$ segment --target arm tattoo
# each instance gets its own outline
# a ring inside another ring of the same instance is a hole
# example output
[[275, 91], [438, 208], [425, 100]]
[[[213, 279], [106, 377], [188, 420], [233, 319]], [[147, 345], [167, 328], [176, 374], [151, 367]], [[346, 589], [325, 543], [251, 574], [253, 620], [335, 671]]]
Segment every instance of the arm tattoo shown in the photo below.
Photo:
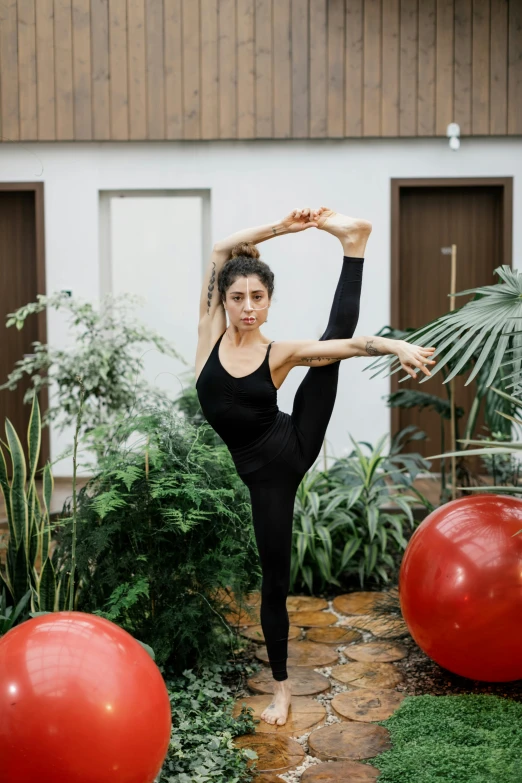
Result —
[[277, 235], [277, 231], [275, 227], [272, 227], [272, 228], [274, 235]]
[[217, 263], [213, 262], [213, 267], [214, 267], [212, 271], [207, 294], [207, 314], [210, 314], [210, 308], [211, 304], [212, 294], [214, 288], [216, 276], [216, 264]]
[[338, 361], [341, 360], [341, 357], [308, 357], [306, 358], [302, 358], [301, 361], [310, 363], [314, 361], [322, 361], [326, 360], [330, 362]]
[[366, 348], [365, 349], [368, 355], [383, 355], [382, 352], [373, 346], [373, 339], [372, 341], [368, 341], [366, 344]]

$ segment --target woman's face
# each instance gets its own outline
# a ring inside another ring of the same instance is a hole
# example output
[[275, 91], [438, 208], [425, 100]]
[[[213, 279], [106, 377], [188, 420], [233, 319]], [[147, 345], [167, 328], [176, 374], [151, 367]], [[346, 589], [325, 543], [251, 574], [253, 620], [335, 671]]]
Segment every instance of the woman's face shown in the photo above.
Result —
[[268, 296], [268, 291], [257, 275], [251, 275], [247, 277], [240, 276], [231, 284], [226, 293], [225, 307], [228, 313], [231, 324], [239, 328], [247, 329], [258, 328], [267, 320], [268, 309], [270, 305], [270, 300]]

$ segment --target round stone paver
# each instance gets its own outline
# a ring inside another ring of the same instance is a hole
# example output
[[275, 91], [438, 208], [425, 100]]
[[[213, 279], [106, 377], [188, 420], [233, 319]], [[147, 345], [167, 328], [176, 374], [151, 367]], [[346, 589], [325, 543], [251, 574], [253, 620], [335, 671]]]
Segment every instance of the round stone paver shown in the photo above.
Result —
[[321, 628], [310, 628], [306, 633], [306, 639], [318, 643], [338, 645], [346, 645], [362, 640], [362, 634], [357, 630], [336, 626], [332, 626]]
[[[254, 750], [258, 755], [256, 772], [282, 772], [295, 767], [302, 763], [305, 757], [305, 753], [301, 745], [295, 740], [287, 736], [265, 733], [241, 735], [233, 739], [233, 744], [239, 748], [248, 748]], [[249, 761], [247, 766], [252, 766], [253, 761]]]
[[[292, 695], [299, 696], [309, 696], [318, 694], [330, 690], [331, 686], [329, 679], [323, 675], [310, 669], [302, 667], [288, 667], [288, 675], [291, 682], [291, 689]], [[274, 693], [274, 681], [271, 670], [266, 668], [247, 680], [248, 687], [253, 691], [259, 693]]]
[[334, 610], [342, 614], [351, 615], [362, 615], [371, 614], [376, 603], [387, 594], [383, 592], [355, 592], [338, 596], [333, 600], [332, 605]]
[[291, 624], [301, 627], [321, 627], [330, 626], [337, 622], [338, 619], [336, 615], [331, 612], [321, 611], [299, 611], [295, 612], [289, 612], [289, 620]]
[[[326, 719], [326, 708], [313, 698], [304, 697], [292, 697], [288, 718], [284, 725], [269, 724], [262, 719], [256, 726], [256, 733], [273, 733], [297, 737], [317, 726]], [[268, 694], [238, 698], [235, 702], [232, 715], [236, 717], [240, 714], [243, 704], [254, 709], [253, 719], [260, 719], [261, 714], [272, 701], [272, 696]]]
[[385, 720], [391, 716], [407, 696], [392, 690], [361, 688], [337, 694], [331, 701], [332, 708], [339, 716], [349, 720], [367, 722]]
[[[288, 666], [301, 666], [315, 668], [332, 665], [338, 662], [338, 654], [329, 646], [308, 641], [290, 641], [288, 644]], [[265, 663], [269, 663], [268, 655], [265, 647], [260, 647], [254, 652], [257, 658]]]
[[402, 673], [391, 664], [387, 663], [353, 662], [332, 667], [331, 676], [340, 682], [361, 688], [370, 688], [393, 689], [403, 680]]
[[322, 598], [307, 596], [287, 596], [286, 607], [288, 612], [301, 611], [319, 611], [328, 607], [328, 602]]
[[[256, 625], [254, 626], [249, 626], [240, 631], [241, 636], [243, 636], [257, 642], [264, 643], [264, 635], [261, 625]], [[289, 639], [298, 639], [301, 635], [301, 628], [297, 626], [290, 626], [289, 631]]]
[[354, 761], [337, 761], [314, 765], [307, 768], [303, 773], [301, 779], [301, 783], [373, 783], [381, 772], [377, 769], [369, 764], [364, 764]]
[[259, 775], [254, 778], [253, 783], [284, 783], [283, 779], [274, 773], [264, 773]]
[[384, 617], [377, 617], [373, 615], [355, 615], [348, 617], [343, 617], [339, 622], [341, 627], [351, 627], [371, 632], [376, 638], [393, 639], [409, 634], [406, 624], [403, 620], [393, 617], [386, 618]]
[[351, 646], [349, 649], [344, 651], [346, 656], [356, 661], [391, 662], [401, 660], [406, 657], [408, 653], [405, 647], [400, 645], [383, 642], [371, 642]]
[[314, 730], [310, 735], [308, 741], [310, 754], [324, 761], [333, 760], [365, 759], [374, 757], [391, 748], [391, 743], [389, 731], [383, 727], [372, 724], [352, 721], [344, 722], [336, 723]]
[[245, 607], [240, 611], [234, 610], [225, 614], [225, 618], [231, 625], [238, 626], [252, 626], [260, 624], [260, 620], [259, 609], [256, 607]]

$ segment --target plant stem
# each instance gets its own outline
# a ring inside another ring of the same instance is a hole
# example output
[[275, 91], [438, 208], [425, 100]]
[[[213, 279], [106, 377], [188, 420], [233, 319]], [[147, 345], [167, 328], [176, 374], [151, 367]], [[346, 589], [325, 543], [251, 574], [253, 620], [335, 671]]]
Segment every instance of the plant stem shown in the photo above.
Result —
[[73, 480], [72, 484], [73, 494], [73, 512], [72, 535], [71, 560], [71, 574], [69, 586], [69, 611], [73, 611], [74, 607], [74, 583], [76, 563], [76, 542], [77, 520], [76, 476], [77, 472], [77, 454], [78, 434], [80, 429], [85, 391], [83, 381], [81, 376], [76, 376], [80, 386], [80, 403], [78, 412], [74, 439], [73, 462]]

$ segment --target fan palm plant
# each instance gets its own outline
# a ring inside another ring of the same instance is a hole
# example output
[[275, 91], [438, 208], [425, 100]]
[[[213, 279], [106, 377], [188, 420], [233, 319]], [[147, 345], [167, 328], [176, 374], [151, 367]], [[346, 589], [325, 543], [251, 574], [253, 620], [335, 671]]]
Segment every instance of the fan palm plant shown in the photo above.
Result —
[[[494, 285], [469, 289], [456, 293], [456, 297], [475, 293], [475, 298], [459, 308], [447, 313], [408, 335], [405, 339], [409, 342], [437, 346], [432, 358], [441, 357], [431, 371], [431, 378], [455, 357], [459, 357], [443, 382], [447, 383], [461, 371], [474, 353], [480, 350], [477, 360], [465, 384], [466, 386], [489, 365], [489, 371], [485, 372], [480, 384], [483, 389], [491, 387], [492, 391], [511, 404], [513, 413], [522, 406], [522, 330], [516, 329], [522, 318], [522, 274], [513, 270], [506, 264], [494, 270], [503, 281]], [[469, 455], [507, 454], [522, 450], [522, 441], [499, 442], [492, 441], [484, 448], [483, 441], [470, 439], [471, 429], [468, 424], [464, 439], [459, 439]], [[401, 369], [397, 357], [387, 355], [371, 363], [364, 370], [377, 369], [372, 378], [387, 369], [391, 375]], [[496, 409], [495, 413], [518, 425], [522, 425], [522, 421], [509, 413]], [[428, 456], [429, 460], [453, 456], [462, 456], [462, 451]], [[522, 487], [503, 487], [487, 487], [491, 490], [522, 492]], [[502, 377], [504, 390], [491, 386], [496, 377]], [[483, 445], [481, 449], [466, 449], [470, 445]], [[466, 487], [467, 491], [475, 488], [484, 491], [484, 487]], [[426, 376], [418, 383], [424, 383], [430, 376]], [[399, 382], [411, 377], [407, 373]], [[506, 390], [511, 388], [513, 392], [509, 395]]]

